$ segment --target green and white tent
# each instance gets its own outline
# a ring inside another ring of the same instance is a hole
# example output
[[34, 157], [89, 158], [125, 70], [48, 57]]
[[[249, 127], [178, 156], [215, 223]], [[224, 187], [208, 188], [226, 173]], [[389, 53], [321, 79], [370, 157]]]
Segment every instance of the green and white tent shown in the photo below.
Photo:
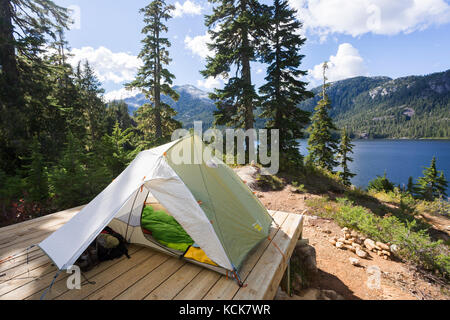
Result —
[[[111, 184], [67, 223], [38, 245], [52, 260], [61, 271], [71, 267], [89, 245], [101, 232], [108, 225], [125, 237], [128, 242], [148, 246], [175, 256], [184, 257], [184, 252], [178, 252], [151, 240], [143, 231], [141, 220], [143, 209], [149, 196], [157, 200], [204, 252], [214, 265], [204, 263], [191, 259], [187, 260], [221, 272], [238, 272], [248, 254], [255, 246], [268, 237], [272, 218], [259, 200], [242, 180], [223, 162], [211, 156], [202, 156], [205, 146], [198, 136], [192, 135], [156, 148], [142, 152], [132, 162]], [[183, 157], [192, 160], [201, 160], [190, 164], [180, 163]]]

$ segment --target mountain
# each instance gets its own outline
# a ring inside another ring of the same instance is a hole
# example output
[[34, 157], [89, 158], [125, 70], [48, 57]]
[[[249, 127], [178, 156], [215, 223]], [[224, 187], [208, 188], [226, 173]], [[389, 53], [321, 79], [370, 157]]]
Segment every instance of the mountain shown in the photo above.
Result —
[[[335, 120], [338, 127], [347, 127], [354, 136], [365, 138], [450, 138], [450, 70], [423, 76], [411, 76], [395, 79], [384, 77], [356, 77], [335, 82], [327, 89], [327, 93], [332, 103], [331, 115]], [[317, 96], [300, 104], [301, 108], [312, 112], [321, 97]], [[311, 90], [317, 94], [322, 90], [321, 86]]]
[[[173, 88], [180, 94], [179, 100], [175, 103], [171, 98], [164, 96], [162, 97], [162, 101], [168, 104], [177, 111], [177, 115], [175, 119], [183, 123], [184, 128], [193, 128], [193, 121], [203, 121], [203, 127], [207, 128], [211, 126], [213, 121], [213, 113], [216, 108], [213, 101], [208, 96], [208, 92], [203, 91], [191, 85], [173, 86]], [[142, 93], [135, 96], [123, 100], [128, 104], [130, 114], [132, 114], [142, 105], [149, 102]]]
[[[340, 128], [347, 127], [353, 137], [362, 138], [450, 138], [450, 70], [425, 76], [411, 76], [395, 79], [384, 77], [356, 77], [331, 83], [327, 93], [332, 103], [332, 109], [330, 113]], [[202, 121], [204, 129], [210, 127], [214, 119], [213, 114], [216, 108], [212, 100], [208, 98], [208, 93], [191, 85], [173, 86], [180, 93], [180, 99], [176, 102], [164, 96], [163, 101], [169, 104], [178, 112], [176, 119], [182, 122], [185, 128], [191, 128], [195, 120]], [[319, 94], [322, 90], [321, 86], [312, 90], [317, 96], [301, 103], [298, 107], [312, 112], [320, 98]], [[144, 103], [148, 102], [142, 94], [124, 100], [129, 106], [129, 110], [131, 114]], [[264, 126], [264, 121], [255, 117], [257, 129]]]

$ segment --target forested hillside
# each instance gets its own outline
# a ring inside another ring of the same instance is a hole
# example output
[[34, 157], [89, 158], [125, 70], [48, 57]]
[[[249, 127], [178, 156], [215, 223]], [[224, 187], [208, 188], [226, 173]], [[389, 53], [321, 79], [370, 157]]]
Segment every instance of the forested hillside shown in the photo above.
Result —
[[[411, 76], [393, 80], [386, 77], [357, 77], [336, 82], [331, 84], [327, 91], [329, 97], [332, 102], [331, 116], [335, 119], [338, 127], [347, 127], [352, 136], [370, 138], [450, 138], [450, 70], [444, 72], [423, 76]], [[300, 104], [301, 109], [312, 111], [319, 100], [317, 96]], [[312, 91], [316, 93], [320, 92], [321, 86]]]

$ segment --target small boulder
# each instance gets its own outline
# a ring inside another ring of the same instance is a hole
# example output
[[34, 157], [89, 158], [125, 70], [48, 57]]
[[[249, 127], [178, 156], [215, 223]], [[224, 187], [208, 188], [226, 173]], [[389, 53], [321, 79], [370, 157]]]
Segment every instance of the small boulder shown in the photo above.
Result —
[[343, 300], [344, 298], [333, 290], [321, 290], [321, 295], [322, 299], [327, 300]]
[[359, 267], [361, 266], [359, 259], [355, 258], [349, 258], [350, 263], [354, 266]]
[[368, 253], [360, 249], [356, 249], [356, 252], [355, 252], [358, 257], [359, 255], [359, 257], [364, 259], [368, 258]]
[[393, 245], [390, 246], [390, 252], [394, 254], [398, 253], [399, 249], [398, 245], [393, 244]]
[[315, 248], [310, 245], [305, 245], [307, 246], [297, 246], [295, 249], [295, 255], [300, 259], [300, 263], [304, 269], [307, 273], [314, 274], [318, 273], [317, 263], [316, 258], [316, 252]]
[[337, 242], [336, 242], [335, 246], [340, 249], [345, 249], [344, 244], [344, 243], [339, 241]]
[[388, 245], [381, 242], [376, 242], [376, 245], [382, 250], [384, 250], [389, 251], [390, 249], [390, 247]]
[[372, 240], [371, 239], [367, 239], [364, 241], [364, 245], [367, 249], [372, 250], [376, 247], [376, 243]]
[[329, 241], [334, 247], [336, 245], [337, 241], [334, 239], [330, 239]]

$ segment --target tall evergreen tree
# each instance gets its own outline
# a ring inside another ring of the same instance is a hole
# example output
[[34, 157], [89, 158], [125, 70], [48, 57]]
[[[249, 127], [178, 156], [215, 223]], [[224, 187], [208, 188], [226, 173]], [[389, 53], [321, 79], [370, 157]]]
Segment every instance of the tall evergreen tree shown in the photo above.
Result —
[[130, 89], [135, 88], [140, 89], [152, 103], [143, 105], [138, 113], [138, 120], [143, 128], [142, 124], [151, 126], [144, 129], [148, 133], [145, 139], [151, 139], [153, 134], [153, 143], [160, 143], [168, 139], [171, 132], [162, 129], [169, 123], [174, 123], [173, 118], [176, 114], [175, 110], [165, 103], [161, 101], [161, 94], [171, 97], [175, 101], [179, 100], [179, 95], [171, 86], [175, 77], [165, 66], [171, 62], [168, 49], [171, 45], [170, 41], [162, 34], [168, 32], [168, 28], [164, 23], [172, 17], [170, 13], [174, 8], [174, 6], [166, 4], [164, 0], [154, 0], [147, 6], [139, 11], [144, 14], [144, 20], [145, 26], [142, 31], [145, 36], [142, 49], [138, 57], [143, 60], [144, 64], [139, 70], [136, 79], [125, 86]]
[[418, 179], [418, 193], [421, 198], [431, 201], [438, 198], [442, 197], [448, 197], [446, 192], [448, 185], [448, 183], [442, 171], [438, 171], [436, 165], [436, 157], [433, 157], [429, 168], [427, 166], [423, 172], [424, 176]]
[[331, 171], [339, 164], [335, 159], [335, 153], [338, 148], [338, 139], [333, 136], [333, 131], [337, 129], [332, 120], [328, 112], [331, 108], [331, 102], [326, 93], [328, 85], [327, 83], [326, 72], [328, 65], [326, 61], [323, 65], [323, 81], [322, 99], [320, 100], [315, 108], [315, 112], [312, 118], [312, 124], [308, 130], [310, 134], [308, 141], [308, 147], [309, 153], [307, 159], [307, 161], [327, 170]]
[[105, 120], [106, 114], [106, 108], [101, 96], [103, 95], [104, 90], [101, 86], [101, 84], [94, 72], [87, 59], [82, 66], [80, 61], [77, 67], [75, 83], [76, 83], [78, 90], [78, 104], [83, 113], [81, 121], [83, 123], [89, 138], [88, 141], [91, 148], [98, 142], [100, 141], [102, 136], [106, 133], [106, 124]]
[[[42, 111], [41, 106], [47, 106], [47, 102], [41, 100], [50, 84], [44, 81], [34, 81], [36, 75], [40, 73], [45, 76], [52, 72], [42, 56], [46, 44], [56, 37], [57, 31], [67, 28], [69, 21], [67, 10], [57, 5], [51, 0], [0, 0], [0, 147], [1, 155], [7, 165], [5, 169], [9, 171], [19, 167], [21, 163], [17, 159], [28, 152], [28, 144], [36, 133], [33, 129], [35, 123], [29, 123], [33, 118], [29, 113], [38, 110]], [[36, 101], [42, 101], [40, 105], [32, 105]]]
[[283, 162], [298, 164], [303, 162], [299, 150], [299, 144], [296, 140], [304, 138], [304, 128], [309, 122], [310, 113], [302, 110], [296, 106], [303, 100], [313, 97], [313, 93], [306, 89], [307, 82], [298, 80], [301, 76], [305, 76], [308, 72], [300, 70], [300, 65], [304, 56], [300, 54], [300, 50], [306, 40], [299, 34], [303, 24], [296, 19], [296, 11], [290, 8], [287, 0], [275, 0], [271, 12], [271, 23], [267, 34], [268, 38], [263, 47], [263, 62], [268, 64], [266, 83], [260, 89], [263, 110], [261, 117], [269, 119], [266, 123], [266, 129], [280, 129], [280, 151]]
[[[206, 69], [200, 72], [205, 77], [216, 77], [221, 76], [228, 80], [223, 89], [217, 89], [210, 96], [215, 102], [218, 109], [215, 113], [215, 124], [242, 128], [246, 130], [254, 128], [254, 111], [258, 100], [258, 96], [252, 83], [250, 63], [259, 59], [264, 32], [269, 26], [270, 13], [267, 6], [260, 4], [258, 0], [208, 0], [213, 4], [218, 4], [213, 10], [212, 14], [206, 16], [206, 25], [209, 29], [212, 43], [207, 46], [215, 53], [215, 57], [207, 57]], [[247, 138], [246, 147], [249, 150], [249, 142]], [[230, 72], [234, 72], [234, 76], [230, 76]]]
[[417, 193], [417, 187], [412, 176], [410, 176], [408, 180], [407, 186], [406, 189], [406, 193], [407, 191], [410, 195], [415, 196]]
[[344, 128], [341, 135], [341, 141], [338, 153], [338, 157], [341, 169], [343, 170], [339, 172], [339, 175], [343, 181], [344, 185], [348, 186], [352, 185], [350, 179], [357, 175], [351, 172], [348, 166], [349, 162], [353, 162], [353, 158], [350, 157], [349, 154], [352, 154], [354, 145], [353, 145], [349, 136], [346, 129]]
[[26, 175], [24, 180], [27, 194], [32, 201], [42, 201], [47, 199], [49, 195], [48, 173], [44, 158], [41, 151], [41, 147], [38, 140], [35, 136], [31, 144], [31, 155], [23, 160], [28, 163], [21, 168], [25, 171]]

